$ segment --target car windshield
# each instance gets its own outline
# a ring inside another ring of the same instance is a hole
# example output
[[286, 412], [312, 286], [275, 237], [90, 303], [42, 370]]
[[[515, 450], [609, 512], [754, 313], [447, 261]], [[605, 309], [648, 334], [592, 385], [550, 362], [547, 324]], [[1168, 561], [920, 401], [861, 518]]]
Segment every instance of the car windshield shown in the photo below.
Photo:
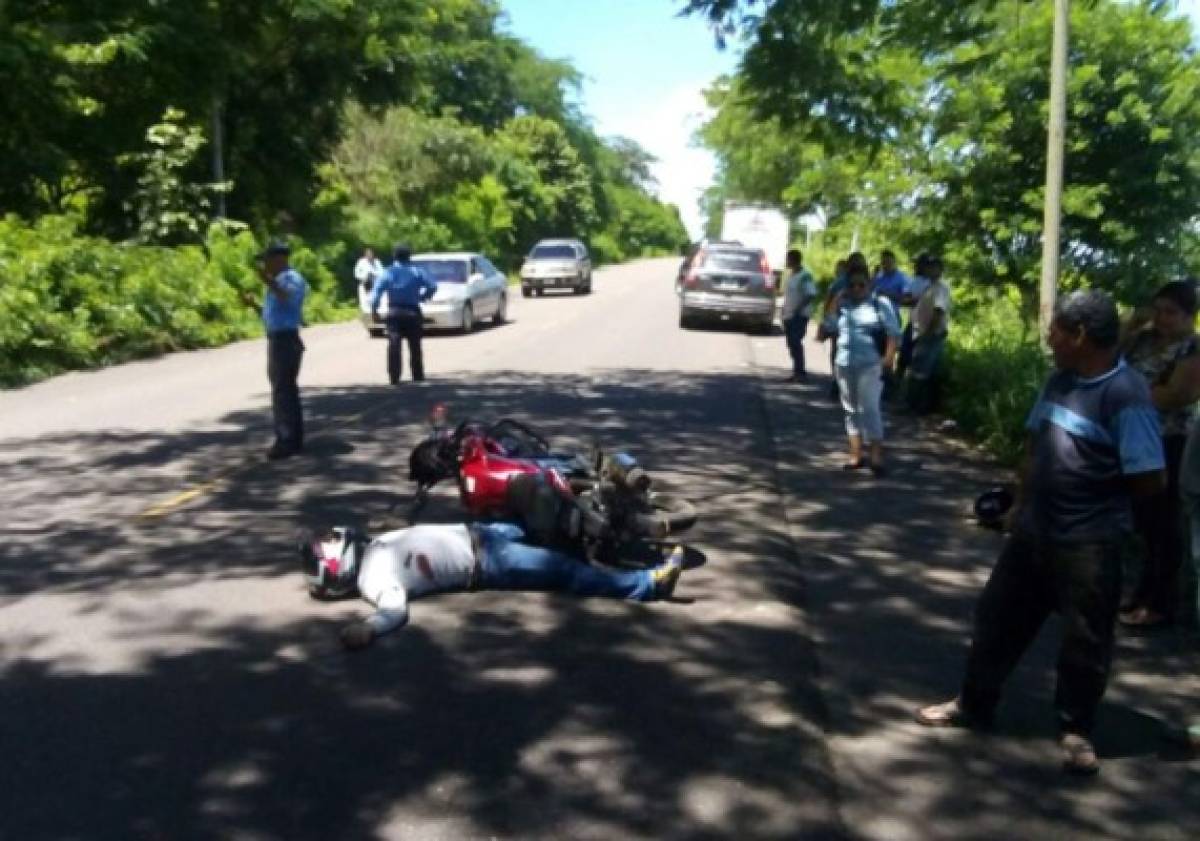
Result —
[[729, 271], [756, 272], [761, 272], [762, 252], [755, 250], [720, 250], [706, 253], [703, 264], [704, 268]]
[[467, 265], [466, 261], [458, 259], [420, 259], [412, 261], [412, 265], [425, 271], [431, 279], [438, 283], [465, 283], [468, 278]]
[[575, 259], [576, 255], [574, 248], [569, 245], [539, 245], [534, 248], [529, 256], [533, 259], [562, 259], [571, 260]]

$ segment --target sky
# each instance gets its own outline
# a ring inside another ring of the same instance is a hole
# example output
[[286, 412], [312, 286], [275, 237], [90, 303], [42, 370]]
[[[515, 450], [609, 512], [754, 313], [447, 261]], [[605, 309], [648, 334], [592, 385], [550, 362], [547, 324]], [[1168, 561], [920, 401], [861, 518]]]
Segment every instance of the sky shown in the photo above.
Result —
[[[691, 235], [698, 238], [704, 228], [698, 205], [701, 193], [711, 182], [715, 170], [711, 154], [694, 146], [691, 135], [708, 114], [701, 92], [719, 75], [734, 71], [738, 57], [732, 49], [719, 51], [703, 19], [676, 17], [682, 0], [503, 0], [509, 31], [549, 57], [568, 59], [584, 76], [581, 106], [602, 136], [621, 135], [637, 141], [659, 160], [654, 170], [661, 198], [678, 206]], [[1178, 0], [1178, 10], [1189, 16], [1200, 33], [1200, 0]]]
[[548, 57], [567, 59], [584, 75], [581, 106], [601, 136], [620, 135], [635, 140], [659, 160], [654, 169], [661, 199], [677, 205], [692, 236], [700, 236], [703, 225], [698, 206], [699, 196], [712, 180], [714, 164], [710, 154], [691, 145], [691, 135], [704, 119], [705, 107], [702, 92], [717, 76], [734, 71], [737, 57], [731, 50], [719, 51], [705, 22], [698, 18], [678, 18], [679, 0], [503, 0], [510, 31]]

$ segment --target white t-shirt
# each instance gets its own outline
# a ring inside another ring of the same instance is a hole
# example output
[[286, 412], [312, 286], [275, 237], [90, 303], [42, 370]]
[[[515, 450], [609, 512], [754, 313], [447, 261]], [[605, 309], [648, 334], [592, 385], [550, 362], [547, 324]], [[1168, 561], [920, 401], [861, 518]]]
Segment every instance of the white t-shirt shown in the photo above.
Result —
[[369, 280], [373, 280], [379, 277], [383, 271], [382, 263], [376, 258], [368, 258], [364, 256], [357, 261], [354, 271], [355, 279], [360, 283], [364, 283]]
[[387, 533], [372, 541], [366, 549], [358, 579], [358, 585], [361, 596], [378, 609], [367, 621], [379, 635], [392, 630], [408, 622], [408, 601], [432, 593], [467, 589], [476, 564], [472, 542], [466, 524], [451, 525], [420, 525]]
[[781, 314], [783, 320], [789, 319], [796, 315], [806, 318], [811, 317], [812, 303], [817, 294], [815, 283], [812, 274], [806, 269], [802, 268], [789, 276], [785, 282], [784, 297]]
[[915, 306], [912, 320], [914, 338], [923, 334], [931, 325], [936, 311], [941, 310], [944, 315], [941, 321], [940, 332], [945, 332], [948, 328], [951, 305], [951, 300], [949, 288], [945, 283], [939, 280], [928, 287]]
[[913, 275], [910, 279], [909, 284], [906, 290], [906, 295], [910, 296], [914, 304], [920, 300], [924, 293], [930, 286], [932, 282], [930, 279], [921, 275]]

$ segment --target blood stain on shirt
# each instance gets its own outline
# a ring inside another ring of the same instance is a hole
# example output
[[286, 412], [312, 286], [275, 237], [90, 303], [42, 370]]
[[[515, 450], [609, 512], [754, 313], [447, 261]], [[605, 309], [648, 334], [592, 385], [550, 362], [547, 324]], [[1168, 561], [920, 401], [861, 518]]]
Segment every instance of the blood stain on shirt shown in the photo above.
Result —
[[433, 581], [434, 575], [429, 559], [425, 554], [418, 554], [416, 557], [416, 561], [418, 569], [423, 576], [428, 579]]

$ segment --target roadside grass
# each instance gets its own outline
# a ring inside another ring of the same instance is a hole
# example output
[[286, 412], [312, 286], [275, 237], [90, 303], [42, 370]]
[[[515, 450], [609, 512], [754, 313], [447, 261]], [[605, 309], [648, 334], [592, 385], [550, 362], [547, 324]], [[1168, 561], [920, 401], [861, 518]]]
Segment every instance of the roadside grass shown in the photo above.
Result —
[[1026, 321], [1015, 302], [1000, 299], [986, 304], [978, 304], [956, 314], [948, 341], [944, 395], [945, 411], [958, 423], [959, 428], [1004, 464], [1015, 465], [1023, 449], [1025, 419], [1037, 396], [1050, 367], [1048, 358], [1041, 348], [1036, 330]]
[[[263, 333], [259, 314], [242, 299], [261, 301], [264, 289], [254, 266], [259, 245], [250, 233], [228, 231], [214, 225], [202, 245], [163, 247], [117, 243], [79, 233], [75, 220], [48, 215], [31, 224], [9, 215], [0, 222], [0, 387], [20, 386], [70, 370], [84, 370], [177, 350], [217, 346]], [[339, 299], [338, 281], [315, 251], [293, 238], [292, 263], [309, 282], [304, 315], [311, 324], [352, 317], [355, 307]]]

